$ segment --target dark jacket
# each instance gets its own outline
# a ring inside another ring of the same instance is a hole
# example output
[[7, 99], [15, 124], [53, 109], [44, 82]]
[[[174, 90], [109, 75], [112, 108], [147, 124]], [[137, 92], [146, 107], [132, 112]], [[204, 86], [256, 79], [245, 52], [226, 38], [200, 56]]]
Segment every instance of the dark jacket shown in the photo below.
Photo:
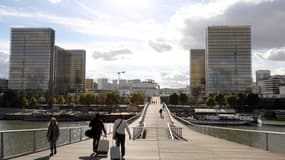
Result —
[[106, 131], [103, 123], [100, 119], [97, 118], [95, 118], [90, 122], [89, 127], [91, 127], [91, 130], [95, 137], [96, 136], [100, 136], [102, 132], [103, 131], [106, 135]]
[[56, 126], [50, 126], [48, 127], [47, 136], [48, 141], [52, 140], [55, 141], [59, 138], [59, 133], [60, 135], [59, 130], [59, 129], [58, 125], [54, 125]]

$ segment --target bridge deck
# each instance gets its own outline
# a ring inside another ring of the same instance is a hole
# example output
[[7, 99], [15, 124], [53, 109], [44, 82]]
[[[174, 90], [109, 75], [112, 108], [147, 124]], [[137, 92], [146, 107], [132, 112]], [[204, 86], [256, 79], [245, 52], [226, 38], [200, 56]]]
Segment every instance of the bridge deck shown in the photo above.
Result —
[[[267, 160], [271, 159], [278, 160], [285, 160], [285, 155], [276, 154], [266, 151], [224, 140], [194, 132], [179, 122], [175, 121], [175, 125], [183, 128], [183, 137], [189, 141], [172, 141], [168, 139], [168, 135], [164, 128], [168, 122], [167, 116], [164, 116], [164, 120], [160, 118], [158, 111], [161, 105], [157, 104], [151, 104], [147, 112], [145, 119], [146, 127], [152, 127], [157, 126], [162, 127], [157, 129], [155, 128], [149, 130], [145, 140], [126, 140], [126, 155], [125, 159], [130, 160], [230, 160]], [[86, 141], [64, 146], [58, 148], [58, 154], [50, 158], [53, 160], [64, 160], [66, 159], [71, 160], [75, 159], [86, 160], [91, 160], [102, 159], [100, 160], [111, 159], [108, 157], [90, 157], [92, 143], [91, 139]], [[44, 151], [17, 158], [14, 160], [44, 160], [49, 159], [48, 155], [50, 151]], [[133, 127], [138, 123], [134, 122]], [[108, 136], [109, 140], [112, 136]]]

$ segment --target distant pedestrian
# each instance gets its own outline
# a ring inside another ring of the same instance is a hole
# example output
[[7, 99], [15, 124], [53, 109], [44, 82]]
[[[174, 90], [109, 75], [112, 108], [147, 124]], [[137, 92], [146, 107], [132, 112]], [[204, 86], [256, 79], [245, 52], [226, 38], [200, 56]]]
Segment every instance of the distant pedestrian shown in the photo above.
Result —
[[160, 109], [159, 110], [160, 118], [163, 118], [162, 111], [164, 110]]
[[51, 156], [57, 153], [56, 147], [56, 143], [59, 137], [59, 129], [58, 124], [56, 118], [52, 117], [49, 123], [48, 128], [47, 134], [47, 138], [50, 144], [50, 152], [51, 150], [50, 156]]
[[96, 114], [94, 119], [91, 121], [90, 122], [89, 127], [91, 127], [91, 131], [93, 135], [93, 152], [97, 152], [98, 144], [103, 130], [105, 138], [106, 136], [106, 130], [104, 126], [103, 122], [100, 118], [100, 115], [98, 114]]
[[131, 134], [126, 120], [123, 119], [122, 115], [120, 115], [120, 118], [115, 121], [113, 127], [113, 139], [117, 140], [116, 141], [116, 146], [121, 146], [121, 157], [124, 158], [125, 154], [125, 130], [127, 130], [129, 137], [130, 140], [131, 138]]

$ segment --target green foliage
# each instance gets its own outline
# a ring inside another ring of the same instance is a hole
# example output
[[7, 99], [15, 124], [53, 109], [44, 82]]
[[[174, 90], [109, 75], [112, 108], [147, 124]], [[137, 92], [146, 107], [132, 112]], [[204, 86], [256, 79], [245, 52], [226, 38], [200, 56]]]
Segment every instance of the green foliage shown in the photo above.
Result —
[[21, 102], [23, 108], [27, 108], [29, 106], [29, 102], [27, 98], [26, 97], [22, 97]]
[[187, 102], [188, 98], [186, 94], [182, 93], [179, 95], [179, 99], [180, 103], [181, 104], [185, 105]]
[[59, 96], [57, 100], [58, 104], [65, 104], [65, 100], [63, 96], [60, 96], [60, 98]]
[[198, 97], [197, 102], [199, 104], [204, 104], [204, 99], [202, 97]]
[[188, 99], [188, 104], [191, 105], [191, 106], [195, 104], [195, 98], [193, 96], [189, 96]]
[[109, 105], [116, 105], [120, 102], [120, 98], [119, 94], [118, 94], [114, 92], [107, 92], [106, 95], [106, 104]]
[[226, 102], [229, 106], [233, 107], [236, 107], [238, 102], [239, 96], [237, 95], [228, 95], [226, 96], [225, 97]]
[[42, 104], [46, 103], [46, 98], [42, 96], [39, 98], [39, 103]]
[[49, 97], [48, 104], [52, 106], [53, 105], [57, 103], [57, 101], [55, 97]]
[[74, 96], [68, 96], [67, 100], [67, 104], [71, 105], [72, 104], [75, 102]]
[[259, 103], [259, 98], [258, 94], [254, 94], [250, 93], [252, 94], [248, 94], [246, 101], [248, 105], [249, 106], [256, 107]]
[[169, 99], [169, 103], [173, 105], [177, 105], [179, 100], [179, 96], [175, 93], [172, 93], [174, 94], [170, 95]]
[[34, 97], [33, 96], [30, 100], [30, 106], [33, 107], [37, 107], [38, 106], [38, 102], [36, 98]]
[[103, 94], [97, 94], [95, 98], [95, 103], [98, 104], [105, 104], [106, 100], [106, 94], [102, 93]]
[[2, 102], [4, 106], [14, 107], [21, 106], [20, 98], [19, 97], [16, 91], [14, 90], [9, 90], [11, 89], [7, 90], [6, 90], [3, 95], [2, 98]]
[[88, 105], [93, 104], [95, 104], [95, 99], [96, 101], [95, 96], [93, 93], [83, 93], [81, 94], [80, 95], [80, 99], [79, 100], [80, 104]]
[[134, 105], [144, 104], [144, 94], [142, 93], [132, 93], [130, 99], [130, 103]]
[[216, 105], [213, 97], [209, 96], [206, 101], [207, 106], [212, 107]]
[[216, 104], [218, 104], [221, 108], [224, 103], [225, 103], [225, 99], [223, 94], [222, 93], [218, 93], [218, 94], [214, 96], [214, 100]]

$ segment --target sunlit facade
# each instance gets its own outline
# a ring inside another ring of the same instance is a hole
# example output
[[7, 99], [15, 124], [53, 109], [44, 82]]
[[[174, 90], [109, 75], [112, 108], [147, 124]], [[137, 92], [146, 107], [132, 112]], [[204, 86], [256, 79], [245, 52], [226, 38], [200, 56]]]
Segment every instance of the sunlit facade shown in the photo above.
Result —
[[38, 89], [47, 91], [52, 90], [53, 86], [53, 81], [54, 77], [53, 73], [54, 67], [53, 63], [54, 55], [54, 47], [55, 31], [50, 28], [11, 28], [10, 63], [9, 77], [8, 88], [11, 89], [21, 90], [30, 89]]
[[226, 93], [239, 93], [244, 92], [246, 88], [252, 83], [251, 72], [251, 31], [250, 26], [208, 26], [206, 33], [206, 90], [207, 94], [215, 93], [219, 92]]
[[191, 49], [190, 52], [190, 73], [191, 95], [194, 96], [205, 95], [205, 49]]

